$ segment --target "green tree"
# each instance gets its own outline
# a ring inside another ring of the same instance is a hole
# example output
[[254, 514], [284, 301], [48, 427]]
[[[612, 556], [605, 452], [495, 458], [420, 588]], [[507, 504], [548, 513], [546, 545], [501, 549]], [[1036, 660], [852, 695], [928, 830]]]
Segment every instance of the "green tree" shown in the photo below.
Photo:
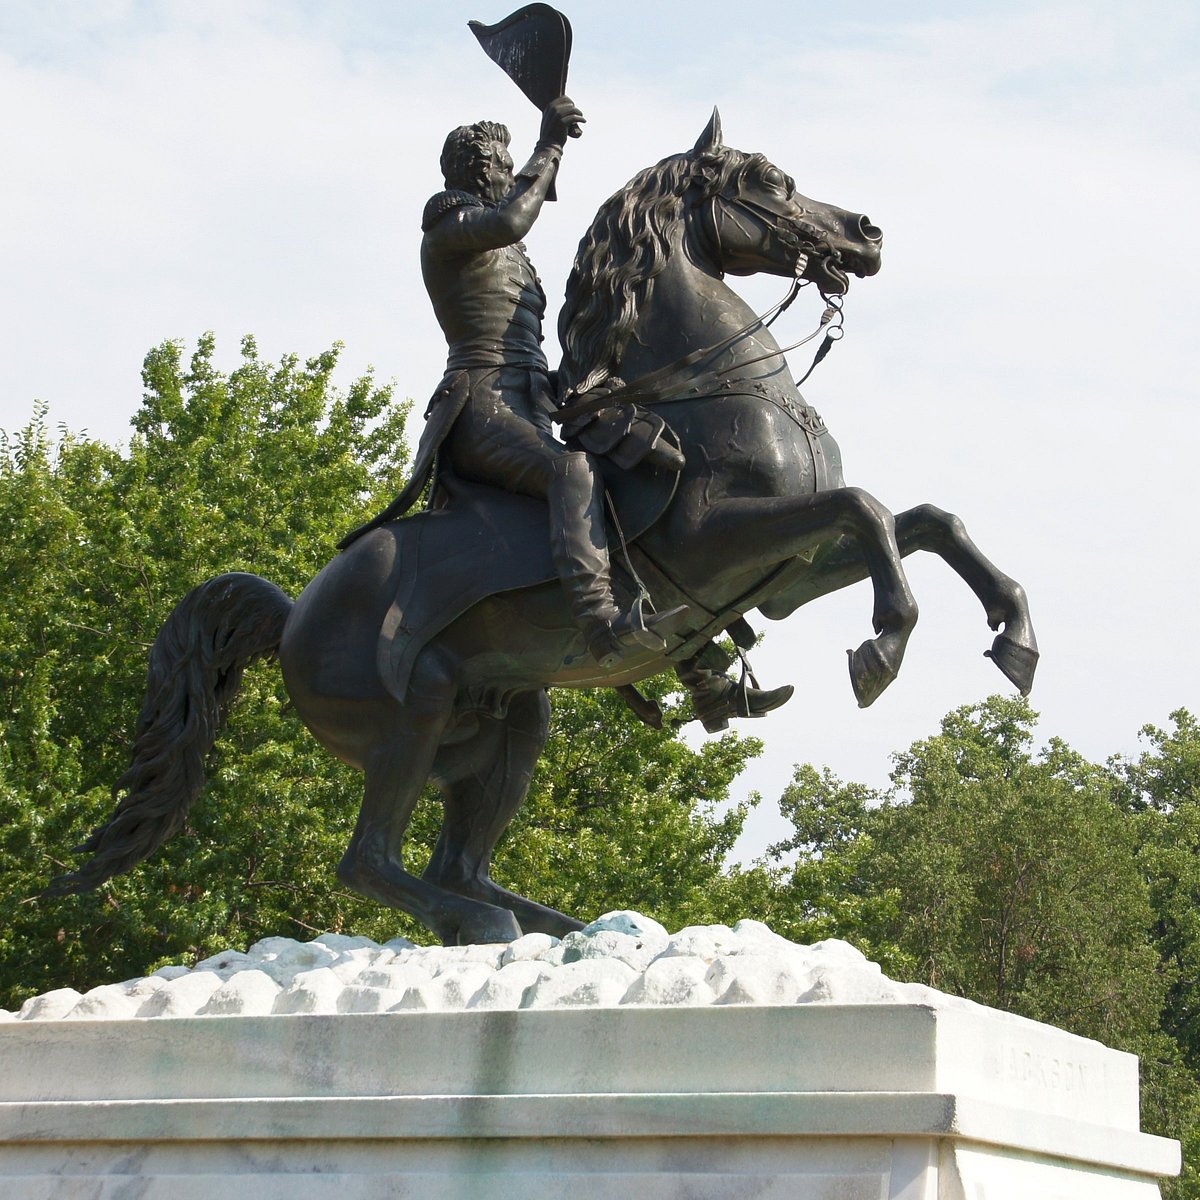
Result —
[[1138, 836], [1138, 864], [1148, 884], [1155, 925], [1154, 942], [1169, 986], [1160, 1023], [1172, 1042], [1157, 1064], [1159, 1093], [1148, 1098], [1159, 1127], [1183, 1139], [1185, 1172], [1176, 1186], [1179, 1196], [1200, 1197], [1200, 1026], [1200, 725], [1185, 708], [1172, 712], [1170, 730], [1146, 725], [1141, 734], [1150, 747], [1134, 760], [1114, 758], [1110, 765], [1124, 783], [1118, 797], [1130, 814]]
[[[271, 934], [302, 936], [326, 928], [378, 937], [428, 935], [405, 918], [340, 889], [333, 875], [361, 801], [361, 776], [333, 761], [290, 712], [277, 667], [263, 663], [246, 674], [242, 695], [210, 761], [208, 786], [181, 833], [139, 868], [87, 896], [31, 900], [51, 876], [71, 864], [65, 852], [112, 810], [111, 786], [125, 768], [144, 687], [147, 650], [175, 602], [204, 579], [228, 570], [252, 570], [296, 595], [333, 552], [333, 540], [396, 494], [404, 472], [403, 427], [408, 408], [366, 376], [341, 389], [333, 383], [337, 348], [302, 363], [293, 356], [268, 364], [246, 338], [238, 367], [227, 374], [215, 367], [213, 338], [206, 335], [189, 358], [176, 342], [159, 346], [144, 361], [145, 396], [126, 451], [63, 432], [51, 439], [40, 413], [29, 427], [0, 441], [0, 701], [0, 1006], [12, 1008], [28, 995], [67, 985], [82, 989]], [[675, 736], [641, 727], [613, 694], [554, 694], [556, 736], [539, 771], [530, 803], [498, 857], [497, 875], [517, 891], [593, 916], [608, 907], [641, 906], [670, 923], [736, 914], [739, 876], [722, 868], [745, 811], [721, 812], [731, 781], [758, 743], [727, 736], [693, 752]], [[427, 854], [441, 814], [433, 801], [419, 807], [411, 838], [415, 865]]]
[[[1037, 754], [1032, 749], [1035, 714], [1022, 699], [996, 697], [949, 713], [937, 734], [896, 755], [891, 789], [883, 795], [801, 767], [782, 802], [796, 832], [775, 854], [799, 854], [786, 882], [786, 897], [800, 902], [799, 922], [822, 934], [846, 937], [880, 962], [888, 973], [1052, 1024], [1141, 1055], [1146, 1127], [1199, 1149], [1195, 1072], [1176, 1038], [1187, 1029], [1187, 1001], [1180, 984], [1191, 951], [1188, 900], [1195, 901], [1194, 842], [1182, 850], [1166, 831], [1167, 815], [1182, 809], [1190, 766], [1197, 763], [1195, 727], [1180, 722], [1173, 738], [1152, 730], [1153, 752], [1121, 773], [1086, 761], [1055, 738]], [[1197, 1177], [1189, 1165], [1183, 1178], [1163, 1192], [1173, 1197], [1200, 1196]]]
[[886, 969], [948, 991], [1119, 1045], [1130, 1045], [1156, 1024], [1165, 984], [1150, 939], [1152, 920], [1148, 890], [1135, 861], [1136, 831], [1114, 798], [1118, 782], [1108, 769], [1088, 763], [1057, 739], [1036, 755], [1031, 750], [1035, 715], [1023, 699], [995, 697], [979, 705], [960, 708], [943, 719], [940, 732], [896, 756], [890, 792], [880, 795], [801, 768], [783, 801], [797, 835], [778, 849], [801, 851], [790, 885], [810, 895], [811, 920], [863, 944], [880, 957]]
[[1151, 941], [1152, 919], [1148, 889], [1135, 862], [1136, 830], [1115, 800], [1119, 782], [1109, 770], [1087, 762], [1056, 738], [1037, 756], [1031, 751], [1035, 715], [1023, 699], [995, 696], [981, 704], [957, 709], [943, 720], [940, 732], [896, 756], [890, 791], [880, 794], [801, 767], [781, 802], [797, 833], [774, 851], [800, 853], [787, 887], [804, 898], [803, 917], [820, 930], [855, 940], [890, 972], [1118, 1045], [1131, 1045], [1156, 1026], [1165, 983]]
[[1178, 1041], [1192, 1069], [1200, 1071], [1200, 727], [1187, 709], [1171, 713], [1173, 728], [1167, 731], [1149, 725], [1141, 731], [1150, 748], [1135, 760], [1113, 759], [1112, 766], [1126, 785], [1120, 799], [1132, 815], [1137, 830], [1139, 863], [1148, 882], [1156, 926], [1156, 945], [1172, 983], [1164, 1010], [1163, 1027]]
[[83, 987], [114, 976], [136, 974], [163, 957], [199, 952], [248, 928], [300, 931], [304, 923], [336, 925], [345, 919], [342, 900], [322, 881], [319, 903], [290, 915], [293, 895], [311, 892], [321, 856], [351, 813], [356, 780], [298, 734], [275, 670], [248, 674], [242, 711], [253, 716], [232, 721], [206, 799], [170, 851], [132, 876], [88, 896], [40, 902], [30, 898], [64, 862], [63, 853], [111, 810], [110, 787], [125, 766], [144, 685], [147, 648], [173, 604], [197, 582], [226, 569], [253, 569], [295, 594], [329, 554], [330, 532], [344, 528], [396, 487], [404, 466], [403, 427], [407, 409], [366, 376], [342, 391], [332, 384], [337, 347], [303, 364], [293, 357], [267, 365], [246, 338], [239, 366], [227, 376], [214, 367], [214, 340], [207, 335], [187, 362], [178, 343], [166, 343], [148, 354], [143, 372], [146, 394], [127, 453], [65, 432], [52, 442], [41, 414], [24, 430], [0, 443], [0, 572], [6, 599], [0, 621], [0, 878], [0, 1004], [65, 983]]
[[880, 810], [876, 834], [878, 878], [904, 890], [904, 911], [895, 933], [926, 979], [937, 986], [1120, 1046], [1135, 1048], [1156, 1026], [1164, 988], [1150, 940], [1151, 920], [1148, 892], [1135, 863], [1135, 832], [1113, 800], [1114, 779], [1055, 739], [1036, 757], [1030, 751], [1035, 716], [1022, 699], [993, 697], [982, 705], [958, 710], [943, 720], [941, 733], [899, 756], [892, 779], [908, 803], [890, 803]]
[[764, 920], [777, 932], [796, 941], [809, 943], [831, 937], [852, 941], [866, 955], [894, 973], [913, 971], [893, 936], [902, 896], [897, 888], [881, 886], [872, 876], [876, 848], [871, 826], [883, 795], [863, 785], [839, 780], [828, 768], [821, 769], [800, 764], [779, 802], [780, 811], [793, 827], [792, 836], [769, 847], [769, 855], [776, 863], [791, 862], [788, 868], [775, 866], [773, 886], [764, 895]]

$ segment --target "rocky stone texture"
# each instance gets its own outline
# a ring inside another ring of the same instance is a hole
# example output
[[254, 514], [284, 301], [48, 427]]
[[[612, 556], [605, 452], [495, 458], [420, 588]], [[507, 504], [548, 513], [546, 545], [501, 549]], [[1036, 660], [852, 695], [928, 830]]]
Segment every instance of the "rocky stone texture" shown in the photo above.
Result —
[[84, 994], [65, 988], [29, 999], [16, 1014], [0, 1010], [0, 1021], [152, 1019], [164, 1017], [568, 1008], [589, 1007], [913, 1003], [943, 1008], [975, 1005], [919, 985], [893, 982], [851, 945], [832, 939], [804, 947], [780, 937], [759, 921], [742, 920], [733, 925], [691, 926], [672, 935], [656, 921], [631, 911], [611, 912], [561, 940], [533, 933], [508, 944], [442, 948], [418, 946], [400, 937], [381, 945], [365, 938], [326, 933], [305, 944], [279, 937], [263, 939], [244, 953], [231, 948], [192, 967], [168, 966], [145, 978], [97, 987]]

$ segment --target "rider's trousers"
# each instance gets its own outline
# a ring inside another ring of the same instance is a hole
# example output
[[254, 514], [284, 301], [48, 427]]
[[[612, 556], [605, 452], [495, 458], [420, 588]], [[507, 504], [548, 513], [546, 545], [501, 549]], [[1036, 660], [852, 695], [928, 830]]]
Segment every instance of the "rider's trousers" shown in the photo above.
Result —
[[452, 471], [459, 477], [546, 500], [550, 508], [552, 557], [576, 621], [590, 637], [599, 627], [608, 629], [617, 615], [611, 588], [602, 480], [588, 454], [570, 450], [551, 435], [552, 394], [545, 373], [518, 366], [469, 369], [470, 396], [443, 448]]

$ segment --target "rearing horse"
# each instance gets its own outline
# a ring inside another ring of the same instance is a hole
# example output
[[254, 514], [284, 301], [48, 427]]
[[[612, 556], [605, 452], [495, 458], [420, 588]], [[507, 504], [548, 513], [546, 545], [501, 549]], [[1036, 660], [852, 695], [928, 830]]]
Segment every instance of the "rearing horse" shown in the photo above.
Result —
[[[441, 477], [436, 507], [373, 530], [331, 561], [294, 603], [275, 586], [254, 575], [220, 575], [187, 595], [168, 619], [151, 652], [148, 690], [118, 810], [81, 848], [94, 857], [52, 883], [50, 892], [84, 891], [133, 866], [174, 834], [203, 785], [203, 764], [248, 662], [276, 652], [296, 711], [325, 747], [365, 773], [363, 809], [337, 875], [346, 885], [420, 919], [448, 944], [507, 940], [533, 930], [562, 936], [582, 923], [502, 888], [489, 878], [493, 847], [525, 798], [549, 725], [548, 687], [618, 686], [649, 677], [692, 655], [751, 608], [777, 620], [817, 597], [869, 576], [874, 587], [873, 637], [850, 655], [851, 682], [861, 705], [871, 704], [896, 675], [918, 614], [900, 560], [916, 548], [939, 553], [977, 595], [997, 636], [989, 654], [1022, 692], [1031, 686], [1038, 653], [1023, 590], [979, 553], [958, 519], [927, 505], [894, 517], [869, 494], [844, 486], [837, 444], [797, 391], [775, 339], [722, 278], [761, 272], [813, 282], [827, 297], [846, 292], [849, 273], [867, 277], [879, 270], [881, 233], [863, 217], [806, 199], [767, 159], [723, 147], [716, 113], [694, 149], [643, 171], [604, 205], [580, 246], [562, 314], [563, 378], [586, 408], [588, 396], [634, 396], [660, 406], [685, 465], [608, 472], [615, 509], [630, 545], [614, 547], [617, 586], [648, 590], [657, 608], [688, 607], [664, 654], [649, 651], [604, 668], [588, 654], [549, 561], [546, 510], [540, 502]], [[431, 779], [443, 794], [444, 824], [427, 869], [419, 878], [404, 866], [403, 837], [423, 787]]]

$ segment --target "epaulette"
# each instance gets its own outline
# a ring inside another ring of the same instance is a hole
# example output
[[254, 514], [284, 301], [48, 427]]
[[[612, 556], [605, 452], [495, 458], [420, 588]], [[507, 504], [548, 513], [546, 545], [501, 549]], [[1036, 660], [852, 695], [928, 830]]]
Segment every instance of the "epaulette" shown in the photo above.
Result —
[[433, 196], [427, 203], [423, 213], [421, 225], [422, 231], [427, 232], [443, 215], [460, 207], [486, 207], [485, 202], [478, 197], [468, 192], [460, 190], [445, 190]]

